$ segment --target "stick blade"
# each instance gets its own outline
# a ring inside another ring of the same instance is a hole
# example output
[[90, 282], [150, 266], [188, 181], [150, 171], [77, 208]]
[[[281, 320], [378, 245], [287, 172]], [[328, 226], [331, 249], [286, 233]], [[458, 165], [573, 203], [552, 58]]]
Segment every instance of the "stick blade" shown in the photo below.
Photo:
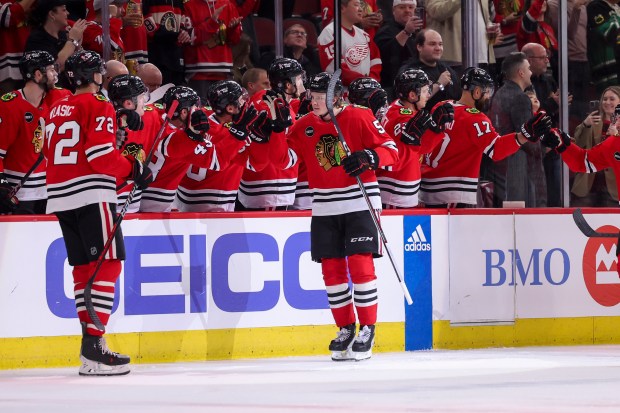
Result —
[[582, 212], [581, 208], [578, 208], [573, 211], [573, 219], [576, 225], [579, 229], [586, 237], [590, 238], [594, 237], [601, 238], [618, 238], [618, 234], [614, 233], [601, 233], [594, 230], [586, 220]]

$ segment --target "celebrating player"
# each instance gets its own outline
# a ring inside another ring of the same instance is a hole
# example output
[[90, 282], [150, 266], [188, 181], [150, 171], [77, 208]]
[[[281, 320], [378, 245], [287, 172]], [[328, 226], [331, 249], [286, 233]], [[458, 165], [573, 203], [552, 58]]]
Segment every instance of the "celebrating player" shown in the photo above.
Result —
[[114, 241], [107, 252], [92, 286], [92, 292], [94, 311], [104, 326], [108, 323], [114, 299], [114, 285], [121, 272], [121, 261], [126, 257], [122, 233], [113, 234], [112, 229], [116, 216], [116, 178], [131, 178], [138, 187], [145, 187], [152, 181], [152, 174], [139, 160], [123, 156], [116, 148], [116, 115], [113, 107], [106, 97], [98, 93], [106, 70], [103, 61], [97, 53], [90, 51], [79, 51], [70, 56], [64, 65], [69, 79], [76, 88], [76, 94], [57, 101], [50, 110], [46, 127], [47, 187], [48, 195], [47, 212], [55, 214], [59, 221], [68, 255], [69, 264], [73, 267], [75, 300], [79, 319], [83, 328], [79, 375], [120, 375], [129, 373], [130, 357], [109, 350], [103, 337], [104, 332], [95, 326], [85, 306], [84, 289], [95, 270], [96, 263], [108, 238], [114, 236]]

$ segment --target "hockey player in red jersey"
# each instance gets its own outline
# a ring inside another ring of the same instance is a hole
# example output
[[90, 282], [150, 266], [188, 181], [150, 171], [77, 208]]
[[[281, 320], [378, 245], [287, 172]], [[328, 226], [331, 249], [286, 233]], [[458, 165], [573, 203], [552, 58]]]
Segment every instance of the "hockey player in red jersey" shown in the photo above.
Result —
[[[48, 213], [54, 213], [59, 221], [73, 274], [76, 308], [83, 330], [80, 358], [82, 363], [79, 369], [80, 375], [120, 375], [129, 373], [129, 356], [119, 354], [108, 349], [102, 331], [95, 326], [85, 306], [84, 289], [95, 270], [95, 266], [114, 225], [116, 217], [116, 177], [131, 178], [138, 187], [145, 187], [152, 179], [151, 171], [138, 160], [123, 156], [116, 148], [116, 113], [106, 97], [98, 93], [105, 70], [104, 62], [97, 53], [90, 51], [79, 51], [70, 56], [64, 65], [69, 79], [76, 88], [76, 95], [61, 99], [50, 109], [46, 131], [45, 155], [48, 161], [47, 171]], [[119, 229], [92, 285], [92, 293], [94, 310], [103, 325], [107, 325], [114, 302], [114, 285], [121, 272], [121, 262], [125, 257], [123, 237]]]
[[[303, 92], [303, 79], [305, 73], [302, 67], [296, 60], [288, 58], [278, 58], [273, 61], [268, 70], [268, 74], [271, 90], [265, 90], [255, 93], [252, 97], [252, 104], [260, 111], [266, 110], [272, 115], [272, 131], [269, 144], [271, 150], [275, 153], [286, 147], [286, 129], [291, 125], [295, 115], [295, 109], [299, 104], [299, 93]], [[255, 171], [246, 168], [241, 179], [236, 210], [284, 210], [293, 204], [298, 173], [297, 167], [285, 170], [281, 169], [286, 165], [272, 160], [262, 171]]]
[[350, 103], [370, 108], [376, 119], [382, 122], [388, 107], [388, 98], [387, 94], [379, 82], [372, 78], [368, 77], [363, 77], [355, 80], [349, 85], [347, 97]]
[[[262, 111], [254, 122], [249, 135], [252, 141], [251, 145], [243, 147], [231, 161], [228, 166], [218, 171], [209, 170], [194, 166], [190, 167], [180, 183], [177, 192], [177, 205], [180, 211], [189, 212], [233, 212], [240, 181], [244, 168], [255, 171], [263, 169], [269, 161], [269, 148], [267, 144], [269, 140], [270, 127], [266, 112]], [[217, 146], [236, 139], [228, 132], [227, 125], [242, 111], [247, 99], [247, 93], [235, 81], [222, 81], [214, 84], [209, 91], [208, 99], [210, 106], [214, 111], [209, 117], [210, 128], [209, 133], [212, 137], [212, 142]]]
[[[41, 159], [44, 140], [45, 117], [48, 109], [44, 99], [46, 93], [50, 88], [49, 83], [57, 79], [55, 60], [49, 52], [41, 51], [25, 52], [20, 61], [20, 70], [26, 83], [22, 89], [4, 94], [0, 100], [0, 213], [27, 214], [44, 214], [46, 209], [45, 164]], [[14, 197], [10, 197], [12, 188], [20, 183], [37, 161], [40, 163], [28, 177]]]
[[220, 141], [216, 144], [211, 141], [210, 124], [204, 109], [198, 107], [200, 99], [196, 92], [190, 88], [182, 86], [175, 86], [167, 91], [163, 99], [165, 105], [168, 109], [174, 100], [180, 102], [162, 139], [158, 144], [150, 164], [155, 177], [154, 182], [143, 192], [140, 207], [140, 212], [171, 212], [179, 182], [187, 172], [191, 165], [213, 171], [219, 171], [226, 168], [230, 162], [246, 144], [250, 143], [249, 130], [250, 126], [257, 116], [256, 110], [250, 105], [244, 105], [239, 113], [235, 115], [231, 124], [226, 132], [234, 138]]
[[[422, 171], [420, 199], [428, 207], [475, 207], [480, 165], [482, 156], [486, 155], [494, 161], [500, 160], [514, 153], [523, 145], [529, 142], [538, 144], [539, 139], [551, 129], [551, 119], [542, 110], [522, 125], [519, 132], [500, 136], [495, 130], [490, 120], [483, 112], [487, 108], [493, 93], [494, 81], [484, 69], [469, 67], [461, 77], [462, 94], [460, 99], [452, 103], [454, 107], [454, 121], [447, 125], [444, 138], [431, 154], [426, 156]], [[444, 104], [440, 102], [435, 106]]]
[[383, 125], [387, 132], [396, 142], [399, 152], [399, 161], [386, 169], [379, 169], [377, 173], [381, 194], [382, 202], [385, 208], [410, 208], [418, 205], [418, 193], [420, 185], [421, 171], [421, 156], [431, 151], [441, 140], [447, 123], [453, 122], [454, 117], [453, 106], [447, 102], [437, 106], [431, 114], [424, 108], [430, 97], [430, 87], [431, 83], [426, 73], [418, 69], [408, 69], [396, 77], [394, 88], [398, 99], [391, 104], [383, 120]]
[[[330, 307], [339, 331], [336, 339], [332, 340], [329, 347], [333, 360], [359, 360], [371, 357], [374, 340], [378, 298], [373, 257], [380, 257], [379, 237], [366, 202], [355, 178], [359, 176], [364, 185], [373, 208], [378, 211], [382, 208], [375, 172], [377, 168], [391, 165], [398, 160], [398, 151], [395, 143], [387, 134], [368, 109], [342, 104], [342, 83], [337, 82], [334, 113], [342, 130], [346, 144], [341, 143], [326, 106], [326, 93], [331, 75], [323, 72], [312, 77], [309, 82], [313, 112], [299, 119], [291, 128], [288, 135], [289, 152], [289, 165], [293, 165], [298, 159], [304, 161], [307, 167], [309, 186], [313, 194], [311, 230], [311, 253], [313, 261], [320, 262]], [[356, 311], [360, 326], [359, 332], [356, 338]], [[349, 280], [353, 286], [353, 294], [349, 286]]]
[[[130, 155], [144, 163], [149, 161], [145, 159], [145, 152], [149, 152], [161, 123], [156, 116], [144, 116], [147, 111], [145, 103], [148, 99], [148, 92], [146, 87], [139, 77], [128, 75], [118, 75], [111, 80], [108, 86], [108, 96], [116, 111], [118, 128], [116, 133], [117, 139], [116, 146], [125, 156]], [[138, 212], [142, 191], [137, 188], [127, 210], [128, 213]], [[118, 205], [121, 206], [125, 203], [132, 188], [130, 184], [118, 189]], [[124, 180], [118, 179], [117, 184], [122, 184]], [[146, 122], [142, 119], [146, 118]]]

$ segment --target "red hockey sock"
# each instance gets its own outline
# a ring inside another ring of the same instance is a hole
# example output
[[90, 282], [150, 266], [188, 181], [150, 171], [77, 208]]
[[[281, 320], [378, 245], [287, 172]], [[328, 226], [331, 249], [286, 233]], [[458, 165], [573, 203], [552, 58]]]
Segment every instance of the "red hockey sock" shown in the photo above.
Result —
[[374, 325], [377, 319], [378, 299], [374, 264], [372, 254], [358, 254], [352, 255], [347, 258], [349, 270], [354, 289], [354, 302], [360, 325]]
[[337, 326], [342, 327], [356, 322], [355, 314], [353, 307], [351, 290], [349, 289], [346, 260], [343, 258], [324, 258], [321, 262], [322, 270], [330, 307]]

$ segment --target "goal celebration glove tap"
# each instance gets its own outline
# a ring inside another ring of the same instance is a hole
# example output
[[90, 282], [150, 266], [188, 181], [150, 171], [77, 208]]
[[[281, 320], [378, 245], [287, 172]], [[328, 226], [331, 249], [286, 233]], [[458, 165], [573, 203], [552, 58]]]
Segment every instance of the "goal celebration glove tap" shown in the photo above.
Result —
[[422, 136], [429, 127], [432, 122], [431, 115], [425, 110], [423, 109], [416, 112], [405, 124], [401, 133], [401, 141], [407, 145], [420, 146]]
[[153, 182], [154, 177], [152, 172], [150, 168], [146, 166], [140, 161], [136, 159], [133, 165], [132, 179], [135, 185], [139, 189], [143, 189], [147, 188], [150, 183]]
[[541, 144], [552, 149], [556, 149], [556, 152], [561, 153], [565, 151], [567, 147], [571, 145], [571, 139], [569, 135], [563, 131], [559, 129], [554, 128], [543, 136], [541, 139]]
[[434, 121], [434, 125], [432, 124], [429, 126], [434, 132], [439, 133], [446, 129], [446, 124], [451, 123], [454, 119], [454, 107], [449, 102], [445, 102], [441, 105], [436, 107], [432, 113], [432, 120]]
[[135, 110], [129, 109], [121, 108], [116, 111], [117, 117], [117, 122], [120, 128], [124, 129], [128, 129], [133, 131], [137, 131], [142, 130], [144, 125], [140, 116]]
[[261, 111], [258, 116], [254, 119], [249, 127], [249, 137], [251, 141], [259, 144], [268, 143], [269, 141], [272, 130], [272, 125], [269, 119], [266, 111]]
[[356, 177], [368, 170], [374, 170], [378, 168], [379, 164], [379, 159], [377, 154], [372, 148], [359, 151], [355, 151], [345, 158], [343, 159], [342, 164], [346, 173], [352, 177]]
[[249, 125], [255, 120], [257, 116], [257, 112], [252, 104], [247, 104], [243, 106], [238, 114], [233, 115], [233, 120], [228, 125], [229, 131], [235, 138], [239, 140], [244, 141], [248, 139], [249, 131]]
[[536, 142], [551, 130], [552, 124], [551, 118], [544, 111], [540, 111], [523, 124], [521, 125], [520, 130], [521, 134], [530, 142]]
[[205, 112], [200, 109], [194, 107], [190, 112], [190, 116], [188, 118], [188, 124], [185, 131], [189, 137], [193, 140], [200, 141], [204, 141], [204, 135], [210, 128], [209, 120]]
[[273, 91], [269, 90], [264, 95], [263, 99], [269, 107], [271, 113], [272, 123], [272, 128], [274, 132], [279, 133], [285, 131], [287, 127], [292, 126], [292, 119], [289, 104], [280, 95]]

